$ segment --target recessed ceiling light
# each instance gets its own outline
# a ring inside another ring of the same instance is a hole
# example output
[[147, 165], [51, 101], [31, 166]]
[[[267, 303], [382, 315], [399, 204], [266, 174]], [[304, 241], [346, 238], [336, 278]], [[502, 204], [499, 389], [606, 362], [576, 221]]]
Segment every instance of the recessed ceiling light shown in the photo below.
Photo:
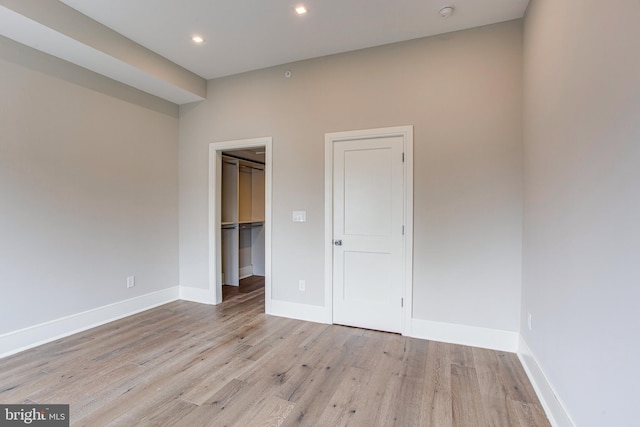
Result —
[[295, 10], [296, 11], [298, 15], [302, 15], [307, 13], [307, 11], [306, 7], [301, 5], [301, 6], [296, 7]]
[[204, 42], [204, 38], [203, 38], [200, 36], [196, 35], [192, 37], [192, 41], [197, 44], [200, 44]]

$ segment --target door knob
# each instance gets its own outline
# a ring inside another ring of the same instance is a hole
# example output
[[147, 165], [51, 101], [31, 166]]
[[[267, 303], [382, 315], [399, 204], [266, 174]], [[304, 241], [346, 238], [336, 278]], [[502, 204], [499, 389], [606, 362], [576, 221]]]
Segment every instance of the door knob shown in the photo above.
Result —
[[342, 240], [334, 240], [334, 245], [337, 246], [342, 246]]

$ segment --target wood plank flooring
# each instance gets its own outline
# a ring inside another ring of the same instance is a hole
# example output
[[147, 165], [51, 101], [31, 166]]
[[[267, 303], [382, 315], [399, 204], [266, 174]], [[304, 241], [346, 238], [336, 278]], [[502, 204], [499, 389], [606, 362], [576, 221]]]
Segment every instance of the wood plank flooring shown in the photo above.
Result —
[[239, 286], [224, 285], [222, 286], [223, 302], [230, 298], [237, 295], [239, 293], [249, 293], [264, 287], [265, 285], [265, 276], [250, 276], [239, 281]]
[[346, 327], [317, 324], [264, 315], [264, 287], [249, 292], [230, 295], [219, 307], [178, 301], [84, 332], [0, 360], [0, 403], [70, 403], [72, 426], [321, 426], [549, 426], [548, 421], [515, 354], [409, 338], [398, 335]]

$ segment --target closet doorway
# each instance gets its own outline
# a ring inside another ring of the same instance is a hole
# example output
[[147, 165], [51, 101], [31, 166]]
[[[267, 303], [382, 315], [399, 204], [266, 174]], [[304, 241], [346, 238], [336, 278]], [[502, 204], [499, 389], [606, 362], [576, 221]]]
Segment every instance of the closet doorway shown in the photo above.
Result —
[[271, 294], [271, 137], [221, 142], [210, 144], [209, 209], [210, 291], [216, 304], [222, 302], [225, 297], [254, 290], [264, 286], [265, 298], [265, 312], [269, 313]]

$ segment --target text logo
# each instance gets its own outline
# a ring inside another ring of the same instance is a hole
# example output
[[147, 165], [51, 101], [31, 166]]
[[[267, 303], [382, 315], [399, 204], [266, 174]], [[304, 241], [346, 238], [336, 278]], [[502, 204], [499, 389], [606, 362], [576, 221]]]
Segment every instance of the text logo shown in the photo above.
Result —
[[69, 420], [69, 405], [65, 404], [54, 404], [50, 405], [32, 404], [0, 404], [0, 427], [21, 426], [56, 427], [67, 427], [70, 425]]

